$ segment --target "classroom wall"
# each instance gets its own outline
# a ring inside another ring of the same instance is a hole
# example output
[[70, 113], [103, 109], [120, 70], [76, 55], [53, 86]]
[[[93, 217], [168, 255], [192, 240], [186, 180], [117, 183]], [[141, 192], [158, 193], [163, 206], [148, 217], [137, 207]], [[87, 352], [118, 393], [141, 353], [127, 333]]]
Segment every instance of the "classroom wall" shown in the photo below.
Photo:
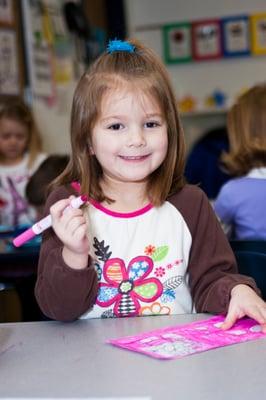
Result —
[[[125, 0], [125, 9], [129, 35], [140, 39], [150, 46], [162, 57], [162, 43], [161, 28], [163, 24], [187, 20], [203, 19], [210, 17], [220, 17], [244, 13], [250, 14], [252, 13], [266, 11], [266, 0], [260, 0], [186, 0], [133, 0]], [[216, 88], [220, 88], [232, 97], [244, 88], [257, 82], [265, 80], [266, 55], [259, 57], [250, 57], [193, 63], [182, 65], [172, 65], [167, 67], [173, 82], [177, 95], [182, 96], [188, 93], [203, 97], [210, 93]], [[57, 105], [51, 106], [41, 99], [34, 99], [33, 107], [38, 124], [39, 123], [44, 140], [44, 147], [47, 152], [56, 152], [63, 153], [69, 151], [69, 132], [70, 112], [73, 92], [77, 82], [74, 81], [58, 90]], [[206, 129], [225, 123], [226, 115], [222, 112], [182, 117], [188, 150], [193, 143]]]
[[57, 87], [57, 96], [55, 105], [51, 106], [43, 99], [39, 98], [35, 98], [32, 103], [32, 106], [35, 118], [41, 133], [43, 141], [44, 151], [49, 154], [54, 153], [65, 154], [70, 152], [70, 121], [71, 107], [73, 95], [76, 85], [76, 81], [73, 81], [62, 87]]
[[[208, 18], [215, 18], [243, 14], [253, 14], [257, 12], [266, 12], [266, 0], [200, 0], [163, 0], [125, 0], [129, 36], [138, 38], [154, 49], [159, 55], [163, 57], [163, 48], [161, 28], [164, 24]], [[231, 101], [245, 88], [261, 81], [265, 81], [266, 71], [266, 56], [241, 57], [240, 58], [216, 60], [182, 64], [167, 65], [177, 95], [181, 97], [189, 94], [204, 99], [217, 88], [225, 91]], [[207, 129], [213, 126], [225, 123], [225, 113], [208, 113], [208, 115], [201, 114], [182, 118], [185, 130], [188, 147]]]
[[[76, 57], [73, 50], [73, 68], [75, 72], [72, 80], [60, 84], [56, 83], [54, 88], [55, 94], [54, 99], [48, 99], [34, 95], [30, 95], [30, 103], [33, 109], [35, 117], [41, 132], [43, 140], [44, 150], [48, 153], [68, 153], [70, 150], [70, 120], [71, 108], [74, 91], [78, 81], [78, 77], [80, 77], [87, 67], [80, 62], [77, 63]], [[84, 12], [89, 22], [91, 28], [96, 28], [105, 31], [107, 23], [106, 20], [106, 14], [104, 9], [105, 5], [105, 0], [97, 0], [97, 2], [92, 2], [87, 0], [83, 2]], [[57, 5], [60, 3], [62, 8], [66, 0], [45, 0], [46, 4], [53, 3]], [[85, 50], [79, 42], [80, 49], [76, 52], [80, 54]], [[73, 44], [76, 43], [74, 36], [70, 34], [70, 38]], [[80, 0], [72, 0], [76, 3], [81, 3]], [[62, 13], [63, 23], [66, 24]]]

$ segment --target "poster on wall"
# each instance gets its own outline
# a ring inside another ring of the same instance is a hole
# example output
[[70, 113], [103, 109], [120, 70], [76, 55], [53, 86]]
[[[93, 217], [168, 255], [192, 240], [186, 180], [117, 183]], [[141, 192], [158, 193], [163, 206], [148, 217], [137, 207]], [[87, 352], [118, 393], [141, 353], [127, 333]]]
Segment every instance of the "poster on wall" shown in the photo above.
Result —
[[18, 95], [20, 91], [19, 73], [18, 66], [17, 50], [16, 35], [15, 31], [7, 29], [0, 29], [0, 85], [0, 94], [9, 95]]
[[266, 13], [261, 13], [259, 14], [255, 14], [250, 17], [251, 25], [252, 50], [253, 54], [260, 55], [266, 54]]
[[31, 90], [33, 95], [46, 98], [51, 106], [56, 103], [57, 84], [68, 84], [73, 78], [73, 69], [72, 48], [68, 37], [62, 10], [61, 2], [57, 0], [44, 0], [41, 2], [38, 0], [24, 0], [22, 3], [26, 42], [26, 51], [29, 71]]
[[4, 1], [0, 1], [0, 24], [7, 25], [11, 25], [14, 23], [13, 6], [13, 0], [8, 0]]
[[173, 63], [186, 62], [192, 60], [191, 41], [191, 23], [176, 23], [178, 24], [164, 25], [163, 30], [164, 58], [166, 63]]
[[227, 57], [233, 56], [250, 55], [250, 35], [249, 20], [248, 16], [233, 16], [221, 19], [222, 29], [222, 34], [223, 54]]
[[40, 2], [36, 0], [26, 0], [22, 2], [23, 17], [25, 29], [25, 45], [28, 69], [32, 93], [37, 96], [49, 97], [53, 96], [53, 85], [52, 62], [52, 57], [48, 33], [43, 32], [45, 27], [46, 27], [43, 13], [43, 7], [41, 7]]
[[192, 45], [193, 59], [200, 61], [201, 60], [205, 60], [216, 59], [221, 58], [222, 54], [221, 39], [221, 28], [220, 21], [216, 19], [211, 19], [213, 20], [196, 21], [192, 23]]

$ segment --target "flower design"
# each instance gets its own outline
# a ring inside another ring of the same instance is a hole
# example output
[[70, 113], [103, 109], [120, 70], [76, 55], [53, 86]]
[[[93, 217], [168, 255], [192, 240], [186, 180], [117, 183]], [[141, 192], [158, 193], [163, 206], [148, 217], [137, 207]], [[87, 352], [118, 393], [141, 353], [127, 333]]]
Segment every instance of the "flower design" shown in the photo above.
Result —
[[156, 249], [155, 246], [151, 245], [149, 245], [145, 247], [144, 253], [148, 256], [152, 256], [154, 253]]
[[95, 262], [94, 265], [97, 275], [98, 281], [99, 281], [101, 280], [102, 272], [101, 268], [99, 263]]
[[140, 305], [139, 301], [146, 302], [152, 302], [158, 298], [163, 292], [163, 287], [160, 281], [155, 277], [147, 278], [153, 268], [153, 260], [146, 256], [138, 256], [131, 260], [127, 268], [126, 267], [123, 260], [119, 258], [113, 258], [106, 261], [103, 268], [103, 276], [106, 283], [102, 282], [99, 285], [98, 295], [95, 303], [102, 307], [108, 307], [114, 303], [113, 313], [118, 317], [127, 316], [135, 316], [139, 315]]
[[170, 313], [170, 308], [167, 306], [162, 306], [159, 302], [155, 302], [150, 306], [146, 306], [141, 308], [140, 313], [142, 315], [169, 315]]
[[157, 267], [155, 270], [155, 275], [158, 277], [163, 277], [165, 274], [165, 268], [161, 267]]

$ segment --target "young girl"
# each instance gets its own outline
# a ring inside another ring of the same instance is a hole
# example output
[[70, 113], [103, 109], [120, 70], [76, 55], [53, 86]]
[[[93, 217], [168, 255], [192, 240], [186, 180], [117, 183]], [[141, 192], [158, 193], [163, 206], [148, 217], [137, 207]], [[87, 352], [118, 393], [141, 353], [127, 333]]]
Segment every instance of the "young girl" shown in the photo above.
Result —
[[[74, 95], [71, 125], [72, 153], [70, 163], [56, 184], [61, 184], [49, 197], [46, 206], [46, 212], [52, 212], [53, 230], [47, 231], [42, 244], [35, 292], [41, 309], [50, 318], [66, 321], [78, 318], [115, 317], [200, 312], [225, 313], [230, 308], [223, 328], [229, 328], [236, 319], [247, 314], [266, 326], [266, 305], [256, 293], [257, 289], [253, 279], [238, 275], [234, 257], [207, 198], [199, 188], [184, 184], [183, 174], [184, 162], [184, 139], [176, 106], [176, 100], [164, 67], [153, 52], [136, 41], [124, 42], [112, 41], [108, 48], [81, 78]], [[82, 193], [89, 195], [89, 201], [84, 209], [63, 211], [69, 204], [71, 196], [70, 182], [79, 180]]]
[[253, 87], [241, 96], [228, 113], [228, 128], [230, 147], [229, 152], [224, 154], [223, 161], [230, 174], [236, 177], [228, 182], [222, 187], [214, 205], [215, 210], [221, 221], [231, 233], [231, 237], [238, 239], [261, 239], [266, 240], [266, 219], [264, 218], [265, 212], [266, 186], [266, 84], [261, 84]]
[[44, 159], [45, 155], [41, 153], [41, 141], [30, 109], [19, 99], [10, 99], [3, 102], [0, 106], [0, 197], [3, 203], [1, 210], [1, 224], [6, 226], [13, 227], [23, 224], [31, 223], [34, 218], [34, 210], [28, 204], [25, 198], [25, 187], [29, 178], [39, 165]]

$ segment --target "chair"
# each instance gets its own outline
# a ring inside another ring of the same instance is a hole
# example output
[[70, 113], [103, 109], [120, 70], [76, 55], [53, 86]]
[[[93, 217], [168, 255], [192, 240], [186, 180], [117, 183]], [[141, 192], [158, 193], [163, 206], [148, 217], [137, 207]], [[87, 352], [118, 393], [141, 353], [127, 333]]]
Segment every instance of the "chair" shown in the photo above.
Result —
[[237, 260], [239, 273], [252, 277], [261, 291], [263, 299], [266, 300], [266, 241], [260, 240], [231, 240], [230, 244]]
[[42, 315], [35, 298], [34, 293], [34, 287], [36, 279], [37, 269], [39, 254], [39, 245], [33, 245], [28, 244], [19, 248], [15, 248], [11, 242], [12, 238], [9, 233], [9, 236], [3, 237], [0, 236], [0, 322], [36, 321], [41, 319]]
[[19, 299], [18, 294], [13, 284], [5, 282], [6, 283], [0, 282], [0, 323], [7, 322], [17, 322], [22, 321], [22, 316], [21, 303]]

